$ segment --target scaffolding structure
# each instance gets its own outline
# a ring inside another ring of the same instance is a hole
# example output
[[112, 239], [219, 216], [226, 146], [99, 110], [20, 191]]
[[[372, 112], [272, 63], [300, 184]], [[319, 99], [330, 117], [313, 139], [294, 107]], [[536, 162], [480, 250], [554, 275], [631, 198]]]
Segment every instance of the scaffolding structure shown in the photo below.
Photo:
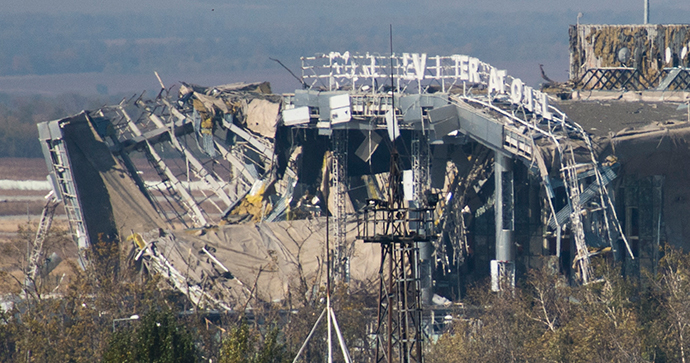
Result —
[[44, 254], [43, 248], [44, 242], [50, 229], [59, 202], [56, 198], [54, 192], [51, 191], [46, 197], [46, 203], [43, 208], [41, 216], [38, 223], [35, 237], [31, 246], [26, 269], [25, 290], [29, 290], [33, 286], [35, 286], [40, 266], [42, 262]]
[[333, 213], [336, 222], [333, 226], [333, 232], [331, 233], [335, 238], [335, 244], [333, 258], [333, 268], [335, 280], [348, 283], [350, 279], [350, 259], [352, 251], [352, 246], [348, 243], [346, 238], [347, 224], [347, 213], [348, 183], [348, 147], [349, 139], [348, 134], [349, 130], [346, 129], [342, 130], [333, 130], [331, 137], [331, 165], [332, 175], [330, 185], [330, 189], [334, 196], [334, 203], [335, 207]]
[[366, 243], [377, 243], [381, 245], [381, 258], [379, 270], [379, 299], [376, 330], [372, 333], [376, 336], [376, 362], [422, 362], [422, 353], [424, 341], [422, 315], [422, 279], [420, 273], [420, 243], [428, 243], [433, 237], [433, 208], [410, 208], [405, 205], [401, 188], [402, 178], [397, 150], [393, 147], [389, 173], [387, 201], [371, 201], [358, 218], [358, 238]]
[[429, 190], [430, 178], [429, 169], [430, 171], [430, 155], [428, 139], [428, 134], [421, 130], [414, 130], [412, 133], [411, 148], [411, 162], [413, 177], [413, 194], [416, 201], [424, 200], [424, 193]]
[[87, 260], [86, 254], [92, 242], [89, 238], [84, 221], [84, 217], [79, 199], [77, 186], [74, 182], [74, 176], [70, 160], [65, 143], [62, 129], [63, 127], [59, 122], [54, 121], [47, 123], [39, 124], [39, 137], [45, 158], [50, 168], [49, 177], [57, 194], [55, 197], [63, 202], [68, 222], [70, 233], [78, 248], [79, 253], [78, 260], [82, 266], [86, 266]]

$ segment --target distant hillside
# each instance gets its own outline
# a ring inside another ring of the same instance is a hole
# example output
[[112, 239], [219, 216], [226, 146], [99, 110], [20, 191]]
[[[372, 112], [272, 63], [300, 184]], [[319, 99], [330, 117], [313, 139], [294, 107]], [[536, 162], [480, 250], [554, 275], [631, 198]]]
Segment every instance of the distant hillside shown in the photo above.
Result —
[[438, 14], [439, 9], [426, 8], [423, 13], [405, 13], [406, 6], [388, 10], [373, 5], [371, 12], [362, 13], [349, 9], [339, 13], [309, 16], [294, 9], [285, 13], [258, 9], [243, 13], [207, 11], [189, 14], [105, 14], [95, 15], [73, 14], [1, 14], [0, 20], [0, 76], [35, 75], [94, 72], [113, 74], [150, 74], [154, 69], [164, 73], [243, 72], [276, 68], [270, 57], [278, 58], [295, 71], [299, 69], [299, 57], [332, 51], [370, 52], [389, 53], [388, 24], [393, 22], [394, 50], [398, 52], [426, 52], [432, 55], [469, 54], [500, 67], [517, 70], [518, 76], [530, 83], [540, 82], [538, 64], [545, 64], [556, 80], [566, 78], [568, 25], [576, 16], [570, 12], [549, 15], [528, 11], [512, 14], [481, 12], [455, 8]]
[[19, 96], [0, 93], [0, 157], [14, 157], [27, 158], [42, 157], [36, 124], [39, 122], [57, 119], [73, 114], [85, 109], [92, 109], [104, 104], [109, 101], [103, 97], [91, 96], [90, 97], [74, 94], [67, 94], [55, 97], [33, 96]]

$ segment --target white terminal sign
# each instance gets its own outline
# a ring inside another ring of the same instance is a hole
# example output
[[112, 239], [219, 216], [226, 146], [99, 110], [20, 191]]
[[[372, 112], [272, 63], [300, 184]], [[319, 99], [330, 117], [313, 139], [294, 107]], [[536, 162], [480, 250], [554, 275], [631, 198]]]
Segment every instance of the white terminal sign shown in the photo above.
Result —
[[[506, 70], [500, 70], [476, 58], [464, 55], [436, 56], [429, 57], [426, 53], [404, 53], [400, 56], [392, 55], [393, 65], [396, 80], [408, 82], [415, 81], [420, 84], [424, 81], [434, 81], [454, 84], [483, 85], [492, 96], [507, 95], [511, 103], [520, 106], [546, 119], [551, 119], [553, 116], [549, 109], [548, 95], [524, 84], [520, 79], [508, 76]], [[360, 81], [369, 81], [373, 84], [385, 82], [390, 74], [391, 57], [372, 54], [358, 54], [333, 52], [314, 57], [303, 57], [303, 77], [307, 79], [314, 78], [326, 78], [337, 83], [347, 81], [353, 84]]]

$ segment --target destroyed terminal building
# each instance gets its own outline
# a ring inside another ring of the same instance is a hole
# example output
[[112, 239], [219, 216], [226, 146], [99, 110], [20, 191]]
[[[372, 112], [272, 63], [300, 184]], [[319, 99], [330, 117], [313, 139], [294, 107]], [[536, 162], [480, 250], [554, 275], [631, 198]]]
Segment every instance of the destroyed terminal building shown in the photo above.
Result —
[[338, 282], [376, 286], [385, 269], [381, 255], [392, 221], [376, 220], [376, 209], [399, 197], [404, 205], [398, 215], [404, 227], [395, 233], [414, 242], [415, 260], [409, 276], [418, 288], [422, 305], [432, 307], [461, 299], [467, 284], [491, 276], [493, 290], [507, 289], [530, 268], [549, 266], [560, 270], [574, 284], [595, 280], [590, 264], [595, 258], [622, 262], [627, 275], [655, 269], [661, 243], [687, 247], [690, 188], [686, 187], [689, 128], [685, 109], [690, 83], [690, 27], [683, 25], [577, 25], [570, 28], [571, 80], [565, 84], [549, 83], [539, 90], [474, 57], [461, 55], [331, 53], [302, 58], [302, 88], [290, 94], [272, 94], [268, 83], [236, 84], [211, 87], [183, 84], [174, 92], [164, 89], [155, 97], [136, 96], [120, 103], [39, 125], [40, 138], [56, 197], [64, 204], [72, 234], [79, 248], [81, 263], [88, 264], [88, 250], [97, 243], [120, 241], [148, 271], [158, 272], [197, 306], [231, 311], [267, 301], [293, 308], [295, 294], [317, 295], [326, 275], [325, 241], [328, 237], [334, 252], [330, 269]]

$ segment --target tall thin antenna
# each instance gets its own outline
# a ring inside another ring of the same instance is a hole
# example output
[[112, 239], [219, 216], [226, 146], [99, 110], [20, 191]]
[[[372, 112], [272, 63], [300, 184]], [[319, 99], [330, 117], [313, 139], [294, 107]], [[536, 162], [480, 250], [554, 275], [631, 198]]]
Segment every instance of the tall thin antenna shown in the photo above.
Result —
[[[396, 92], [394, 74], [393, 57], [394, 59], [393, 50], [392, 23], [389, 26], [389, 34], [390, 56], [390, 65], [391, 107], [389, 111], [390, 113], [390, 119], [389, 121], [387, 112], [386, 119], [387, 124], [389, 131], [389, 135], [391, 139], [391, 153], [397, 155], [397, 151], [395, 143], [396, 140], [399, 135], [399, 131], [397, 129], [397, 123], [395, 111], [395, 90]], [[397, 156], [395, 158], [397, 161]]]
[[330, 255], [329, 234], [329, 220], [330, 218], [328, 214], [326, 216], [326, 242], [327, 272], [327, 292], [326, 290], [327, 299], [330, 300], [331, 282], [330, 283], [331, 267]]
[[389, 24], [389, 34], [390, 56], [390, 69], [391, 89], [392, 103], [392, 107], [393, 117], [395, 117], [395, 100], [394, 96], [395, 90], [394, 80], [393, 57], [393, 47], [392, 28], [392, 24]]
[[[395, 84], [393, 78], [393, 24], [389, 24], [389, 31], [388, 33], [390, 37], [389, 39], [391, 50], [391, 95], [394, 94]], [[393, 97], [393, 105], [395, 109], [395, 97]]]
[[327, 280], [326, 303], [326, 307], [314, 324], [312, 328], [292, 362], [296, 363], [300, 357], [317, 328], [324, 315], [327, 317], [327, 336], [328, 350], [327, 363], [333, 363], [332, 331], [335, 330], [336, 336], [338, 340], [345, 363], [353, 363], [338, 324], [336, 316], [330, 302], [330, 274], [331, 270], [330, 255], [329, 232], [329, 216], [326, 214], [326, 247], [327, 269]]
[[332, 320], [331, 316], [330, 293], [331, 288], [330, 286], [331, 264], [330, 260], [329, 229], [329, 217], [327, 213], [326, 218], [326, 243], [327, 265], [327, 283], [326, 300], [327, 322], [327, 330], [328, 352], [327, 362], [332, 363], [333, 356], [332, 351]]
[[644, 0], [644, 24], [649, 24], [649, 0]]

